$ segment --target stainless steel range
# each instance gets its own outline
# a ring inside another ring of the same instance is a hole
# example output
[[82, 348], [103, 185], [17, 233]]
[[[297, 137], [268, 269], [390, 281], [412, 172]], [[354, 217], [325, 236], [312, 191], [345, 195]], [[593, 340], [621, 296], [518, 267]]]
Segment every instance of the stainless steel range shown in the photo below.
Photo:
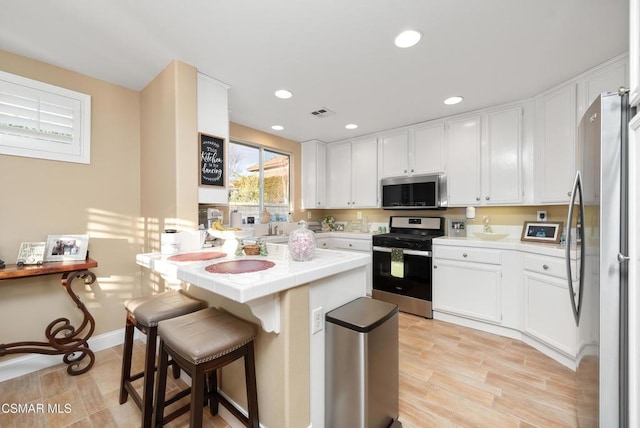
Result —
[[445, 235], [445, 219], [441, 217], [426, 217], [392, 216], [390, 220], [390, 233], [373, 236], [373, 298], [397, 304], [401, 311], [429, 318], [433, 318], [432, 307], [432, 238]]

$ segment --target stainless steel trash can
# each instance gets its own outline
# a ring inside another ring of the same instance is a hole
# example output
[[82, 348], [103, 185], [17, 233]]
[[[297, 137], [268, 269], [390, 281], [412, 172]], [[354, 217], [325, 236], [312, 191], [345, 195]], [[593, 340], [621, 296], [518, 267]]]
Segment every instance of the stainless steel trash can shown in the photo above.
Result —
[[399, 386], [398, 323], [398, 307], [393, 304], [364, 297], [361, 297], [326, 314], [325, 375], [325, 426], [337, 428], [387, 428], [397, 421], [399, 413], [398, 406]]

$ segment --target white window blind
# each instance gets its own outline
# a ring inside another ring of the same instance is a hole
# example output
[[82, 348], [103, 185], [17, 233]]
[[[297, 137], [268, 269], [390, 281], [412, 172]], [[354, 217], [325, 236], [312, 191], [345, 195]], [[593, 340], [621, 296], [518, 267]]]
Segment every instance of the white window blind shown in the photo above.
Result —
[[0, 154], [30, 157], [90, 164], [90, 124], [91, 112], [90, 107], [91, 99], [89, 95], [0, 71]]

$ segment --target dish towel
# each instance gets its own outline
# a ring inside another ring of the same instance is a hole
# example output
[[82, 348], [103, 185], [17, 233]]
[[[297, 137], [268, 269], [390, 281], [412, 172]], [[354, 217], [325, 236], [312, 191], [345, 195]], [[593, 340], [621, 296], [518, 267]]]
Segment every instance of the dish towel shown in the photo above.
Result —
[[400, 278], [404, 278], [404, 270], [403, 251], [402, 249], [392, 248], [391, 251], [391, 275]]

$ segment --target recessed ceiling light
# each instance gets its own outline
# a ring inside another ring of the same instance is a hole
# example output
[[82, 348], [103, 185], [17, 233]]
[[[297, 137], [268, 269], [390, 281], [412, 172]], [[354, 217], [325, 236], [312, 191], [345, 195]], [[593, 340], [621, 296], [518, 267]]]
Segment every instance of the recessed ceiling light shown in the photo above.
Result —
[[291, 98], [293, 94], [289, 91], [285, 89], [280, 89], [275, 92], [275, 96], [282, 99], [287, 99]]
[[345, 128], [350, 130], [357, 129], [358, 127], [358, 125], [356, 124], [349, 124], [345, 125]]
[[453, 96], [444, 100], [444, 104], [449, 105], [454, 105], [459, 103], [463, 101], [463, 97], [461, 96]]
[[400, 48], [406, 48], [411, 47], [417, 44], [420, 40], [422, 36], [420, 32], [413, 30], [407, 30], [399, 34], [395, 39], [395, 45]]
[[279, 125], [273, 125], [271, 128], [274, 130], [279, 131], [283, 130], [284, 128], [283, 126]]

